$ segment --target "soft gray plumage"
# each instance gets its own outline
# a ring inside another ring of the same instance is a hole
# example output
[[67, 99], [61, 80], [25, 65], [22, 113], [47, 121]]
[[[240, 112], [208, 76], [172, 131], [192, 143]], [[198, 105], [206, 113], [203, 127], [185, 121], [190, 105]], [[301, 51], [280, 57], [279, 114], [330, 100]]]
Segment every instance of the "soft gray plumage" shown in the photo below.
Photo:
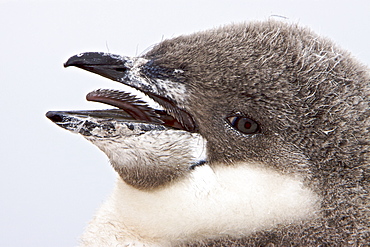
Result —
[[[201, 149], [203, 144], [189, 144], [200, 138], [206, 140], [206, 165], [216, 170], [218, 166], [238, 166], [258, 164], [264, 169], [301, 180], [303, 185], [317, 196], [316, 208], [310, 217], [270, 225], [266, 223], [263, 228], [232, 234], [198, 234], [194, 240], [185, 237], [178, 242], [161, 239], [148, 243], [154, 245], [229, 246], [329, 246], [367, 245], [370, 237], [369, 214], [369, 70], [350, 55], [328, 40], [320, 37], [307, 29], [274, 21], [267, 21], [227, 26], [163, 41], [142, 57], [136, 60], [100, 53], [101, 58], [90, 59], [91, 53], [86, 53], [70, 59], [66, 65], [79, 67], [134, 87], [144, 92], [164, 107], [168, 115], [177, 120], [177, 130], [164, 126], [159, 117], [148, 107], [140, 112], [152, 116], [144, 120], [142, 116], [132, 118], [170, 133], [169, 138], [184, 140], [168, 146], [165, 151], [174, 150], [176, 145], [187, 150], [187, 154], [177, 152], [169, 153], [166, 161], [162, 161], [161, 151], [150, 153], [153, 157], [139, 164], [134, 161], [129, 165], [121, 164], [110, 151], [111, 147], [97, 143], [96, 139], [90, 132], [86, 137], [106, 152], [116, 170], [125, 182], [136, 189], [151, 193], [168, 188], [177, 183], [185, 183], [195, 169], [204, 163], [198, 157], [186, 155], [191, 151], [182, 146], [191, 145]], [[259, 127], [250, 133], [242, 133], [239, 127], [230, 123], [230, 117], [251, 120]], [[47, 115], [60, 125], [68, 117], [76, 119], [73, 114], [52, 112]], [[100, 91], [89, 98], [109, 104]], [[139, 232], [136, 241], [145, 243], [145, 232]], [[143, 157], [130, 149], [132, 157]], [[112, 97], [113, 93], [106, 90], [107, 98]], [[115, 122], [111, 115], [106, 122]], [[127, 98], [120, 96], [122, 102], [128, 102]], [[100, 65], [110, 65], [110, 71]], [[176, 165], [176, 160], [187, 161]], [[136, 98], [130, 107], [138, 104]], [[121, 109], [127, 110], [127, 106], [120, 106]], [[153, 133], [144, 129], [142, 133]], [[109, 103], [118, 107], [117, 102]]]

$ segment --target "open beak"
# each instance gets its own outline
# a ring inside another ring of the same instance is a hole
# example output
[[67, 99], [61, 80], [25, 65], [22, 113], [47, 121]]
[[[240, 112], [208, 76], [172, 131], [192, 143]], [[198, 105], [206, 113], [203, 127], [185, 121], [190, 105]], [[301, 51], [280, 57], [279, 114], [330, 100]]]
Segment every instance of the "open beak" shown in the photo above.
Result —
[[88, 119], [94, 119], [95, 124], [101, 124], [110, 121], [128, 122], [132, 124], [137, 123], [145, 123], [151, 126], [155, 125], [163, 127], [184, 130], [191, 132], [196, 132], [197, 128], [191, 116], [187, 112], [176, 105], [170, 98], [166, 97], [156, 84], [156, 80], [151, 80], [146, 76], [141, 76], [140, 70], [148, 61], [142, 58], [132, 59], [122, 56], [98, 52], [88, 52], [79, 54], [72, 57], [64, 64], [65, 67], [74, 66], [92, 72], [135, 88], [143, 92], [155, 101], [161, 105], [164, 109], [153, 109], [145, 102], [130, 93], [114, 90], [102, 89], [91, 92], [86, 96], [87, 100], [104, 103], [115, 107], [118, 109], [90, 111], [51, 111], [46, 114], [47, 117], [60, 126], [73, 131], [79, 128], [78, 132], [85, 135], [88, 135], [91, 124], [85, 128], [81, 128], [81, 124], [89, 122]]

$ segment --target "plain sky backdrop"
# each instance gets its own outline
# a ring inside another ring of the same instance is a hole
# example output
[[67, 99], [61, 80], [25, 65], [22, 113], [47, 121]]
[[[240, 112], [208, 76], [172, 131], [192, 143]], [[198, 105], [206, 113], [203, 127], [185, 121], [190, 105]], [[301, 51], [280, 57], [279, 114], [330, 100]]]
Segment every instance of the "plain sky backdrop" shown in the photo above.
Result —
[[0, 1], [0, 100], [0, 167], [0, 247], [33, 246], [42, 247], [77, 246], [79, 236], [95, 211], [108, 195], [114, 184], [115, 176], [105, 155], [79, 135], [75, 135], [56, 126], [43, 115], [49, 110], [63, 110], [105, 108], [102, 104], [85, 102], [85, 94], [97, 88], [123, 89], [120, 84], [76, 68], [64, 69], [62, 65], [70, 56], [87, 51], [100, 51], [132, 56], [139, 55], [161, 40], [231, 23], [272, 18], [309, 27], [318, 33], [335, 41], [342, 47], [350, 51], [365, 64], [370, 64], [370, 1], [342, 0], [321, 1], [277, 0], [264, 1], [250, 0], [206, 0], [171, 0], [79, 1]]

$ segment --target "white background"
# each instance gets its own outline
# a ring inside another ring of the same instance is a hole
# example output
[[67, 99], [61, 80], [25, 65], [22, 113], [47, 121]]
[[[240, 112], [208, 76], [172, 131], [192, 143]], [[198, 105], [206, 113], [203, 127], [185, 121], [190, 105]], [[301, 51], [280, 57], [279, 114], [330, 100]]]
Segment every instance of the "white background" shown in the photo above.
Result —
[[105, 155], [79, 135], [74, 135], [56, 126], [43, 115], [49, 110], [94, 109], [106, 106], [85, 101], [85, 95], [90, 91], [100, 88], [122, 88], [119, 84], [85, 71], [74, 68], [64, 69], [62, 65], [70, 56], [87, 51], [100, 51], [132, 56], [139, 55], [161, 40], [230, 23], [254, 20], [265, 20], [275, 15], [287, 17], [288, 21], [310, 27], [318, 33], [334, 40], [342, 47], [349, 50], [365, 64], [370, 64], [369, 40], [370, 36], [370, 1], [343, 1], [339, 0], [325, 1], [275, 1], [240, 0], [228, 1], [211, 0], [205, 1], [194, 0], [170, 1], [159, 0], [103, 1], [0, 1], [0, 139], [0, 246], [75, 246], [84, 227], [95, 211], [108, 195], [113, 186], [115, 176]]

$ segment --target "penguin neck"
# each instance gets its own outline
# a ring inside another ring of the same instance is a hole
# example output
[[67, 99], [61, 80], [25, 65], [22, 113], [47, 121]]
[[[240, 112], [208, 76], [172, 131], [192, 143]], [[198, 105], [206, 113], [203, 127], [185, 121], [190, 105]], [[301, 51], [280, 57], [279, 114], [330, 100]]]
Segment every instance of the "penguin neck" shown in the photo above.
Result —
[[247, 236], [257, 231], [271, 229], [281, 224], [288, 224], [312, 218], [316, 214], [320, 198], [310, 189], [305, 187], [300, 178], [280, 174], [273, 170], [261, 168], [261, 164], [249, 164], [243, 163], [231, 166], [220, 165], [211, 167], [207, 165], [196, 167], [188, 177], [162, 188], [151, 191], [138, 190], [118, 179], [116, 186], [109, 200], [105, 203], [89, 226], [83, 238], [85, 242], [90, 238], [99, 239], [100, 234], [110, 241], [116, 239], [117, 243], [134, 243], [138, 241], [153, 246], [157, 244], [161, 246], [168, 246], [178, 243], [227, 236], [236, 237]]

